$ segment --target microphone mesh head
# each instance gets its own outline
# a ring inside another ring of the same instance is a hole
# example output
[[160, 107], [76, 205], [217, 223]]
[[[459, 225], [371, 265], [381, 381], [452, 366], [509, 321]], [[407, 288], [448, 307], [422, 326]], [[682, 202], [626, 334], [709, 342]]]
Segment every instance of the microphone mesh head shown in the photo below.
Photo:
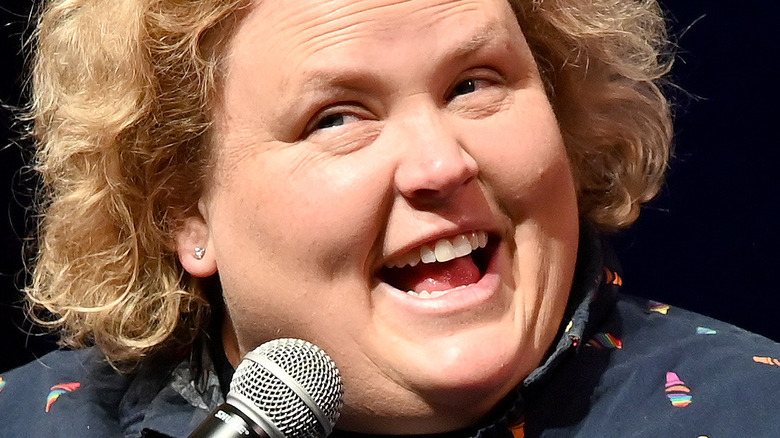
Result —
[[333, 361], [323, 350], [308, 342], [297, 339], [279, 339], [265, 343], [249, 353], [237, 368], [230, 384], [230, 391], [241, 395], [251, 400], [264, 415], [288, 438], [323, 438], [328, 434], [313, 412], [291, 387], [257, 361], [258, 357], [263, 356], [283, 369], [309, 396], [324, 414], [330, 425], [329, 430], [336, 423], [342, 403], [342, 389], [341, 376]]

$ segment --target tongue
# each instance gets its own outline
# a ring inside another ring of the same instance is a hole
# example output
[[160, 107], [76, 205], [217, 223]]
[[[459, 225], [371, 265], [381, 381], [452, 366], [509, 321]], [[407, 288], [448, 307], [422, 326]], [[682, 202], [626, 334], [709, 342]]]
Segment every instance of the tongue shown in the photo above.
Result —
[[470, 256], [464, 256], [445, 263], [438, 262], [427, 264], [420, 263], [415, 268], [409, 267], [401, 269], [393, 269], [393, 284], [401, 290], [419, 292], [425, 290], [431, 292], [448, 290], [460, 286], [476, 283], [480, 278], [480, 272]]

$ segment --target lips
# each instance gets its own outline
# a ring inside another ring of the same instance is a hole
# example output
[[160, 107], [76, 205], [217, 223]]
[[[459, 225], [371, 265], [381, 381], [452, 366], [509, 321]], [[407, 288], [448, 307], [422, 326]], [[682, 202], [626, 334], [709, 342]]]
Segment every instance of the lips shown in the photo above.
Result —
[[432, 243], [415, 248], [387, 262], [380, 272], [381, 279], [395, 288], [406, 292], [410, 295], [423, 299], [437, 298], [451, 291], [466, 287], [479, 281], [485, 271], [490, 252], [485, 249], [488, 245], [488, 234], [483, 231], [474, 231], [440, 239]]

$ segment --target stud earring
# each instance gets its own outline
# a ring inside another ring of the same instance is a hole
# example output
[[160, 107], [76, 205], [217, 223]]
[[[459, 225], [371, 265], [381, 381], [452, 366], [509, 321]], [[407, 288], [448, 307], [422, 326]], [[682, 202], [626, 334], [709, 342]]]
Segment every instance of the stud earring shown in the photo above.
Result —
[[205, 255], [206, 249], [201, 247], [195, 247], [194, 250], [194, 256], [196, 260], [200, 260], [203, 259], [204, 255]]

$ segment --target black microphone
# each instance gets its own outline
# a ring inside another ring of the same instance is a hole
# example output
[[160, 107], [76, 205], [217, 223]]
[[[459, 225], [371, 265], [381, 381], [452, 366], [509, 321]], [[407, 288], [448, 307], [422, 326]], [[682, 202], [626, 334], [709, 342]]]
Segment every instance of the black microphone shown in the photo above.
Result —
[[340, 374], [333, 361], [323, 350], [308, 342], [297, 339], [279, 339], [263, 344], [247, 354], [235, 371], [225, 403], [215, 409], [202, 424], [188, 438], [325, 438], [330, 434], [340, 414], [343, 390]]

